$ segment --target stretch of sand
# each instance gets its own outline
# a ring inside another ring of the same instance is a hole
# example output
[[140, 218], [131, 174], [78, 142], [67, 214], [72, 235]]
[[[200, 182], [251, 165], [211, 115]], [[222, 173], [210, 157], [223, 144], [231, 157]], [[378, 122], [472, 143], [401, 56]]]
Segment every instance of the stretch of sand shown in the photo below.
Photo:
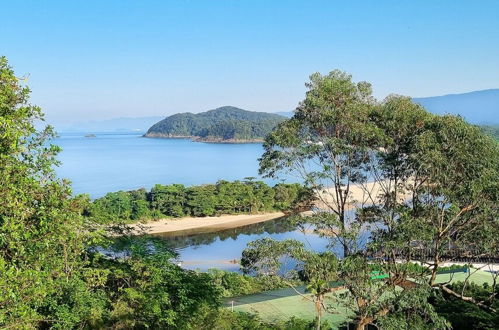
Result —
[[[380, 195], [386, 194], [393, 191], [394, 187], [389, 185], [389, 182], [385, 181], [381, 181], [379, 182], [370, 182], [360, 185], [352, 184], [349, 189], [348, 197], [346, 201], [345, 209], [348, 210], [357, 208], [362, 206], [376, 204]], [[316, 191], [317, 199], [314, 205], [321, 209], [327, 210], [331, 208], [337, 209], [338, 202], [339, 198], [336, 197], [335, 188], [326, 188], [317, 192]], [[406, 201], [410, 196], [409, 192], [405, 191], [404, 193], [399, 193], [397, 197], [400, 202]]]
[[[270, 220], [282, 217], [286, 214], [279, 212], [272, 212], [274, 213], [254, 214], [226, 215], [211, 217], [187, 217], [175, 219], [169, 218], [143, 224], [137, 224], [131, 225], [134, 232], [138, 234], [150, 234], [171, 233], [193, 231], [214, 231], [235, 228], [256, 223], [264, 222]], [[387, 182], [379, 182], [375, 183], [367, 183], [361, 186], [357, 185], [350, 186], [349, 192], [346, 205], [346, 209], [353, 209], [362, 205], [373, 204], [379, 195], [392, 190], [394, 188], [387, 186]], [[328, 210], [338, 204], [334, 188], [326, 188], [321, 191], [316, 193], [317, 199], [314, 205], [321, 209]], [[408, 196], [402, 194], [398, 196], [402, 200], [407, 200]], [[306, 216], [314, 212], [303, 212], [302, 215]]]
[[137, 233], [145, 233], [149, 234], [185, 231], [199, 229], [209, 229], [214, 231], [239, 227], [247, 225], [266, 221], [279, 218], [284, 216], [284, 213], [280, 212], [272, 212], [274, 213], [256, 214], [226, 215], [211, 217], [187, 217], [175, 219], [164, 219], [144, 224], [136, 224], [132, 226]]

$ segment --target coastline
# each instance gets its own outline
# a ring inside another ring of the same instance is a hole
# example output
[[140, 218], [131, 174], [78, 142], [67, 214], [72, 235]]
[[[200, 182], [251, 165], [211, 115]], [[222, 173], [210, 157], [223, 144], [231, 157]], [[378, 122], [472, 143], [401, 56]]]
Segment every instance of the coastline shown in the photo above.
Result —
[[205, 217], [187, 217], [175, 219], [175, 218], [162, 219], [155, 221], [142, 224], [142, 223], [130, 225], [134, 234], [159, 234], [185, 232], [202, 230], [215, 231], [234, 228], [252, 224], [277, 219], [286, 215], [282, 212], [270, 212], [272, 213], [252, 214], [228, 215]]
[[265, 139], [227, 139], [212, 137], [208, 137], [204, 138], [199, 136], [184, 136], [172, 135], [156, 133], [145, 133], [142, 137], [149, 138], [174, 139], [188, 139], [194, 142], [210, 143], [223, 144], [235, 144], [258, 143], [263, 143]]

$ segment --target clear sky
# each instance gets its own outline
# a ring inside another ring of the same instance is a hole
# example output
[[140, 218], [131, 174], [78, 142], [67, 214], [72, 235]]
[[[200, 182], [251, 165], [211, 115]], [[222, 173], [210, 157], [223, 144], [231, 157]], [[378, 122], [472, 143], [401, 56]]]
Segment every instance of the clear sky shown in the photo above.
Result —
[[50, 119], [72, 121], [130, 116], [166, 115], [186, 111], [198, 112], [224, 105], [232, 105], [255, 111], [288, 111], [294, 109], [305, 93], [304, 83], [312, 72], [326, 73], [336, 68], [352, 73], [354, 79], [373, 82], [375, 95], [380, 98], [392, 93], [414, 96], [429, 96], [499, 87], [499, 0], [402, 1], [274, 1], [241, 0], [223, 1], [123, 1], [22, 1], [0, 0], [0, 54], [7, 56], [19, 76], [30, 73], [29, 84], [33, 91], [32, 102], [42, 106]]

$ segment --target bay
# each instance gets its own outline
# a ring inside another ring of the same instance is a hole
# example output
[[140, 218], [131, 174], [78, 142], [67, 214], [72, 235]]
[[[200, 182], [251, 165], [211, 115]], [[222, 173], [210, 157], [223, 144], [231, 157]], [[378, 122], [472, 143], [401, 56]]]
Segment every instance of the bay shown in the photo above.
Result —
[[[144, 138], [141, 133], [94, 133], [96, 137], [85, 137], [85, 133], [62, 133], [52, 142], [63, 149], [58, 158], [62, 163], [56, 170], [59, 177], [68, 179], [72, 182], [73, 194], [87, 193], [93, 198], [98, 198], [109, 192], [121, 190], [131, 190], [143, 187], [149, 189], [156, 184], [166, 184], [179, 183], [187, 186], [214, 183], [219, 180], [241, 180], [247, 177], [258, 177], [258, 158], [263, 154], [263, 146], [259, 143], [241, 144], [221, 144], [193, 142], [187, 139], [162, 139]], [[269, 184], [276, 184], [275, 180], [264, 179]]]
[[[52, 142], [63, 149], [58, 158], [62, 163], [56, 170], [58, 177], [71, 180], [74, 194], [87, 193], [92, 198], [97, 198], [114, 191], [144, 188], [149, 189], [156, 184], [166, 184], [179, 183], [187, 186], [214, 183], [219, 180], [241, 180], [247, 177], [256, 177], [271, 185], [278, 182], [274, 180], [261, 178], [258, 174], [258, 158], [263, 154], [263, 148], [261, 143], [243, 144], [221, 144], [193, 142], [187, 139], [158, 139], [144, 138], [141, 133], [94, 133], [95, 137], [85, 137], [85, 133], [62, 133]], [[283, 218], [246, 226], [214, 232], [197, 232], [166, 234], [157, 234], [177, 252], [183, 268], [205, 270], [211, 268], [217, 268], [232, 271], [239, 271], [239, 265], [232, 262], [241, 258], [241, 254], [249, 242], [266, 236], [278, 240], [295, 239], [304, 243], [307, 248], [320, 252], [327, 248], [329, 241], [309, 231], [303, 232]], [[297, 182], [297, 178], [287, 177], [285, 182]]]

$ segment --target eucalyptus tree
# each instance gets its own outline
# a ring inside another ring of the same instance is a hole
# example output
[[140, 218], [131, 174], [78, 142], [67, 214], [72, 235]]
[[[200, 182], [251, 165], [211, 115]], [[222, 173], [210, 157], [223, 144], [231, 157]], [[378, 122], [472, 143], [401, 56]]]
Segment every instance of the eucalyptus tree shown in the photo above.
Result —
[[[325, 76], [312, 74], [305, 99], [296, 110], [294, 117], [278, 126], [265, 140], [265, 152], [260, 160], [262, 174], [275, 177], [286, 171], [300, 175], [307, 186], [313, 189], [317, 200], [315, 214], [301, 221], [315, 224], [315, 229], [319, 234], [341, 243], [343, 250], [341, 268], [346, 269], [353, 259], [358, 269], [371, 270], [375, 267], [382, 269], [387, 276], [384, 281], [373, 286], [369, 276], [349, 275], [348, 270], [341, 275], [350, 296], [359, 326], [375, 322], [389, 324], [411, 320], [423, 320], [434, 313], [427, 303], [423, 304], [432, 287], [489, 309], [490, 303], [478, 302], [451, 290], [447, 283], [438, 283], [436, 276], [444, 255], [452, 251], [470, 256], [497, 256], [499, 152], [497, 143], [482, 133], [480, 129], [467, 123], [459, 117], [433, 115], [407, 97], [391, 96], [379, 103], [371, 97], [369, 84], [363, 82], [355, 84], [347, 74], [336, 70]], [[413, 315], [401, 307], [410, 296], [420, 297], [419, 311]], [[380, 293], [385, 291], [394, 293], [385, 295], [385, 306], [380, 305]], [[368, 242], [361, 242], [363, 232], [370, 236]], [[423, 263], [423, 267], [412, 267], [415, 260]], [[442, 323], [432, 317], [435, 325]], [[484, 240], [477, 245], [477, 239]], [[379, 290], [369, 290], [377, 286]]]
[[450, 251], [458, 251], [459, 255], [474, 258], [498, 256], [499, 244], [498, 228], [499, 224], [499, 143], [483, 133], [478, 127], [470, 125], [460, 118], [452, 116], [434, 117], [425, 133], [420, 136], [416, 144], [415, 161], [418, 190], [415, 188], [413, 201], [414, 215], [421, 219], [420, 223], [427, 235], [421, 237], [423, 243], [431, 246], [428, 254], [430, 258], [431, 276], [429, 281], [432, 286], [437, 285], [448, 293], [456, 294], [444, 285], [439, 285], [436, 280], [436, 273], [442, 261], [442, 257]]
[[318, 73], [311, 75], [305, 99], [301, 102], [295, 111], [294, 117], [280, 124], [265, 140], [264, 147], [265, 151], [260, 160], [260, 174], [272, 177], [277, 177], [284, 172], [291, 173], [300, 177], [306, 185], [316, 191], [322, 209], [335, 214], [338, 221], [330, 225], [335, 227], [329, 232], [338, 233], [335, 237], [343, 246], [344, 256], [355, 250], [356, 240], [348, 234], [353, 218], [350, 210], [355, 202], [351, 197], [351, 185], [367, 182], [367, 178], [362, 166], [369, 158], [369, 142], [377, 136], [377, 128], [369, 122], [370, 109], [375, 104], [370, 84], [365, 82], [354, 83], [346, 73], [336, 70], [323, 77]]
[[[384, 263], [375, 261], [368, 263], [362, 255], [349, 255], [341, 260], [331, 251], [315, 252], [306, 249], [303, 243], [293, 240], [276, 241], [267, 237], [250, 243], [243, 252], [241, 263], [244, 272], [264, 276], [278, 277], [298, 295], [302, 297], [304, 303], [314, 304], [316, 314], [316, 328], [320, 330], [323, 313], [337, 314], [341, 312], [347, 316], [346, 322], [354, 321], [356, 329], [362, 329], [371, 324], [380, 324], [387, 329], [403, 329], [410, 321], [411, 329], [444, 329], [448, 327], [447, 322], [436, 314], [428, 299], [430, 293], [428, 285], [411, 285], [400, 286], [386, 280], [388, 269]], [[296, 280], [300, 280], [305, 289], [297, 285]]]
[[[373, 233], [372, 249], [387, 259], [394, 281], [402, 281], [408, 276], [404, 272], [404, 264], [396, 261], [401, 259], [407, 262], [414, 260], [422, 262], [430, 274], [427, 284], [471, 302], [469, 298], [452, 291], [446, 284], [438, 283], [436, 275], [443, 261], [441, 257], [464, 257], [481, 259], [498, 256], [498, 231], [499, 221], [497, 215], [499, 176], [499, 144], [476, 127], [455, 116], [436, 116], [430, 114], [407, 98], [393, 96], [386, 99], [373, 113], [372, 119], [383, 131], [384, 136], [374, 148], [376, 152], [375, 161], [367, 167], [371, 176], [381, 184], [376, 194], [369, 193], [369, 204], [359, 209], [357, 213], [359, 221], [381, 224]], [[475, 302], [485, 308], [489, 308], [481, 302]]]

